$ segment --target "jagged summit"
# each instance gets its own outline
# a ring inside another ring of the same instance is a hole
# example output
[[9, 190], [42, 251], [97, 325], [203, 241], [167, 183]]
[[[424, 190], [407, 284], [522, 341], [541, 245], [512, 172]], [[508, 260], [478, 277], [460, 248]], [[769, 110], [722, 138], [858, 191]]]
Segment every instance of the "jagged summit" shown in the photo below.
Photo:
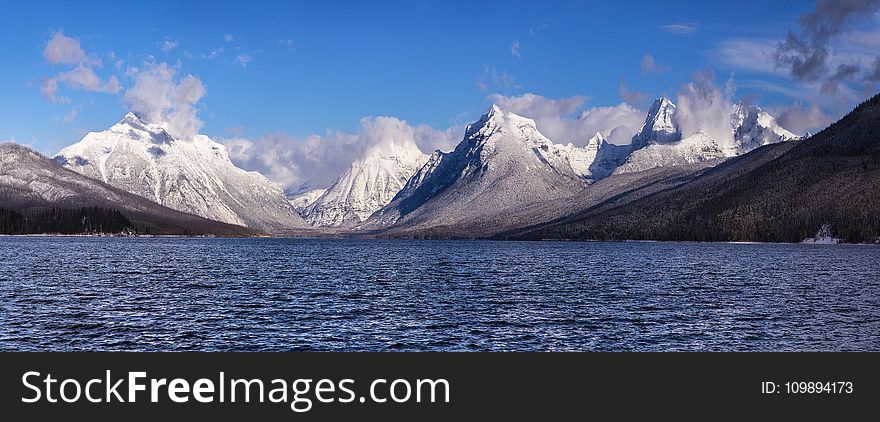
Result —
[[787, 141], [801, 138], [778, 124], [774, 117], [756, 105], [748, 105], [740, 102], [734, 105], [734, 109], [731, 115], [731, 125], [734, 129], [734, 135], [735, 143], [733, 152], [737, 155], [743, 154], [761, 146], [779, 142]]
[[640, 131], [632, 138], [632, 149], [638, 149], [652, 143], [662, 143], [678, 141], [682, 136], [678, 123], [675, 117], [676, 109], [676, 105], [664, 96], [656, 99], [649, 110], [644, 124]]
[[272, 231], [306, 226], [279, 188], [259, 173], [243, 171], [232, 164], [224, 146], [203, 135], [196, 135], [186, 140], [179, 140], [170, 135], [161, 124], [151, 123], [130, 112], [107, 130], [89, 133], [79, 142], [61, 150], [55, 158], [56, 162], [72, 170], [156, 202], [170, 208], [214, 220]]
[[392, 202], [374, 215], [368, 222], [367, 227], [383, 227], [397, 222], [413, 226], [457, 223], [501, 212], [505, 209], [531, 203], [559, 198], [580, 191], [588, 182], [590, 157], [587, 150], [570, 145], [555, 144], [539, 132], [533, 120], [503, 110], [495, 104], [480, 119], [467, 127], [463, 140], [450, 153], [435, 152], [394, 198]]

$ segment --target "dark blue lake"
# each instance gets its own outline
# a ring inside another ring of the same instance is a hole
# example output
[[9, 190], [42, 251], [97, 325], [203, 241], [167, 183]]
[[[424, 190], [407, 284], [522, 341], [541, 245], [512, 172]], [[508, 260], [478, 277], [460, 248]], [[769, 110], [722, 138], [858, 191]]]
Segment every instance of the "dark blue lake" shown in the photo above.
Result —
[[558, 350], [880, 350], [880, 246], [663, 243], [603, 243], [257, 239], [31, 237], [0, 237], [0, 350], [193, 350], [276, 351], [309, 350], [543, 351]]

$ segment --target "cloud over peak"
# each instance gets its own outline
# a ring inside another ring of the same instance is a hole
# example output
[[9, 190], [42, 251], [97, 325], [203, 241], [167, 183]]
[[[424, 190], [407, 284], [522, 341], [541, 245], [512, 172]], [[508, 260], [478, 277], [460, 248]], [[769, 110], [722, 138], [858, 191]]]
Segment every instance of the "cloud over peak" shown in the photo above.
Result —
[[351, 163], [365, 155], [368, 151], [390, 144], [415, 143], [422, 152], [429, 153], [437, 149], [448, 150], [455, 146], [463, 133], [463, 127], [454, 127], [444, 130], [438, 130], [425, 125], [414, 126], [398, 118], [381, 116], [361, 118], [358, 132], [329, 131], [324, 135], [312, 135], [305, 137], [296, 137], [281, 133], [275, 133], [256, 139], [250, 139], [239, 137], [222, 140], [235, 164], [245, 169], [259, 171], [272, 181], [282, 186], [287, 194], [295, 194], [304, 189], [329, 186]]
[[506, 110], [535, 120], [539, 131], [556, 143], [571, 143], [582, 146], [597, 132], [601, 132], [610, 142], [617, 144], [627, 144], [644, 121], [644, 113], [628, 104], [621, 104], [614, 106], [583, 109], [584, 104], [590, 99], [585, 96], [577, 96], [553, 99], [530, 93], [517, 96], [506, 96], [499, 94], [492, 94], [486, 98]]
[[170, 134], [181, 139], [187, 139], [198, 133], [202, 126], [202, 121], [198, 118], [196, 105], [206, 93], [206, 88], [198, 77], [189, 74], [182, 77], [177, 77], [178, 69], [164, 62], [157, 64], [147, 63], [143, 69], [129, 69], [135, 84], [124, 93], [123, 102], [134, 112], [152, 122], [163, 124]]

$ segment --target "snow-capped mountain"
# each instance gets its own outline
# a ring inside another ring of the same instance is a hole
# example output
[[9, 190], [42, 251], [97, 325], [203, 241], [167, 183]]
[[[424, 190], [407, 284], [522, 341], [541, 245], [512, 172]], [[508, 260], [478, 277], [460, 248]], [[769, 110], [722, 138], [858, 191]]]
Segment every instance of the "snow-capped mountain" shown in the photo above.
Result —
[[495, 105], [477, 122], [468, 126], [463, 140], [451, 153], [435, 152], [407, 183], [390, 204], [375, 214], [364, 227], [382, 227], [395, 223], [413, 226], [422, 225], [448, 225], [470, 220], [485, 220], [486, 216], [501, 213], [510, 208], [571, 195], [583, 189], [588, 183], [591, 163], [589, 150], [555, 144], [538, 131], [534, 121], [502, 110]]
[[637, 150], [647, 145], [665, 143], [675, 142], [681, 139], [682, 135], [677, 121], [675, 115], [677, 106], [664, 96], [656, 99], [649, 110], [644, 124], [640, 131], [632, 138], [632, 149]]
[[294, 196], [288, 200], [296, 211], [300, 213], [319, 199], [328, 189], [323, 188], [319, 188], [315, 189], [312, 189]]
[[357, 160], [335, 181], [333, 185], [304, 209], [301, 213], [307, 222], [315, 226], [331, 227], [352, 226], [361, 223], [378, 210], [388, 204], [420, 167], [424, 164], [428, 157], [420, 151], [413, 141], [408, 139], [400, 140], [395, 139], [375, 145], [367, 151], [363, 157]]
[[734, 105], [734, 110], [731, 116], [731, 125], [734, 129], [734, 138], [736, 142], [734, 154], [739, 155], [744, 154], [761, 146], [774, 143], [800, 139], [800, 137], [780, 126], [773, 116], [756, 106], [746, 106], [741, 103]]
[[647, 170], [655, 167], [681, 165], [733, 157], [747, 153], [761, 146], [800, 138], [780, 126], [770, 114], [755, 106], [745, 106], [741, 103], [733, 106], [730, 117], [730, 126], [732, 143], [728, 141], [723, 143], [701, 131], [691, 134], [682, 134], [675, 116], [676, 106], [666, 98], [658, 98], [653, 104], [642, 129], [632, 139], [632, 150], [624, 162], [613, 173], [622, 173]]
[[60, 151], [54, 161], [77, 172], [154, 201], [169, 208], [218, 221], [267, 230], [278, 230], [306, 227], [305, 223], [282, 193], [281, 189], [257, 172], [249, 172], [235, 167], [228, 157], [225, 147], [202, 134], [186, 140], [176, 139], [167, 133], [161, 124], [147, 122], [129, 112], [122, 120], [105, 131], [88, 133], [81, 141]]
[[[132, 194], [58, 165], [40, 154], [24, 146], [11, 143], [0, 143], [0, 207], [25, 213], [55, 208], [64, 209], [75, 209], [97, 207], [119, 211], [128, 218], [139, 234], [205, 235], [235, 236], [251, 236], [261, 234], [259, 230], [209, 220], [165, 207], [140, 196]], [[51, 231], [50, 225], [46, 224], [47, 231]]]

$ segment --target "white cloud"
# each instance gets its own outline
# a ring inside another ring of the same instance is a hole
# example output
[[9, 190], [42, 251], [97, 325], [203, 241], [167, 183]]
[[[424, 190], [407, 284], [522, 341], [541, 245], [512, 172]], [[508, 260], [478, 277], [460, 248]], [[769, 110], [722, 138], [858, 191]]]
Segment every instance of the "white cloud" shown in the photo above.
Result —
[[200, 79], [192, 75], [187, 75], [181, 78], [177, 78], [177, 69], [165, 63], [157, 64], [147, 64], [143, 70], [133, 69], [134, 85], [126, 91], [123, 100], [130, 109], [149, 121], [163, 124], [172, 135], [181, 139], [185, 139], [195, 135], [202, 126], [202, 122], [198, 118], [196, 105], [206, 92], [205, 88]]
[[679, 35], [690, 35], [698, 31], [698, 25], [694, 23], [674, 23], [660, 26], [660, 29], [672, 34]]
[[242, 66], [240, 67], [246, 68], [248, 63], [249, 63], [254, 59], [249, 54], [243, 53], [245, 54], [240, 54], [236, 56], [235, 61], [236, 64]]
[[67, 103], [71, 101], [66, 97], [57, 94], [62, 84], [72, 89], [77, 90], [115, 94], [120, 91], [120, 84], [115, 76], [110, 76], [105, 82], [94, 72], [94, 67], [101, 66], [101, 61], [92, 55], [87, 54], [82, 48], [78, 40], [64, 35], [60, 30], [53, 33], [46, 46], [43, 53], [47, 63], [74, 67], [67, 71], [62, 71], [50, 77], [44, 78], [41, 82], [41, 93], [43, 97], [54, 103]]
[[439, 130], [424, 125], [412, 126], [401, 120], [393, 117], [371, 117], [361, 119], [359, 132], [355, 133], [329, 131], [324, 136], [314, 135], [302, 138], [279, 133], [271, 134], [258, 139], [236, 138], [221, 140], [226, 146], [232, 160], [240, 167], [261, 172], [274, 182], [280, 184], [290, 195], [304, 189], [329, 185], [355, 160], [363, 155], [369, 149], [382, 143], [413, 141], [425, 154], [437, 149], [448, 150], [460, 141], [463, 131], [462, 127]]
[[70, 71], [60, 73], [55, 78], [74, 89], [79, 89], [88, 91], [109, 93], [114, 94], [120, 91], [120, 83], [115, 76], [111, 76], [107, 81], [102, 81], [94, 72], [91, 68], [83, 67], [77, 67]]
[[177, 41], [164, 40], [161, 46], [161, 51], [166, 52], [170, 51], [174, 49], [179, 45]]
[[557, 99], [552, 99], [528, 93], [518, 96], [491, 95], [487, 98], [503, 109], [535, 120], [537, 126], [541, 133], [557, 143], [572, 143], [576, 145], [584, 145], [596, 132], [600, 132], [611, 142], [617, 144], [626, 144], [631, 142], [631, 138], [644, 122], [645, 113], [627, 104], [608, 107], [594, 107], [579, 112], [589, 97], [579, 96]]
[[519, 41], [514, 41], [511, 46], [510, 48], [511, 56], [515, 57], [516, 58], [521, 58], [520, 51], [520, 45]]
[[655, 58], [651, 54], [647, 54], [643, 56], [641, 64], [641, 70], [643, 74], [652, 73], [662, 73], [669, 72], [670, 68], [657, 62]]
[[733, 146], [733, 130], [730, 116], [734, 107], [733, 96], [735, 91], [732, 79], [722, 88], [715, 84], [713, 71], [708, 70], [694, 74], [694, 81], [683, 85], [681, 91], [677, 97], [677, 105], [676, 116], [682, 131], [685, 136], [701, 131], [705, 132], [723, 146]]
[[51, 64], [100, 66], [100, 60], [94, 57], [87, 55], [80, 45], [79, 40], [65, 36], [60, 30], [53, 33], [44, 50], [43, 54], [47, 62]]

